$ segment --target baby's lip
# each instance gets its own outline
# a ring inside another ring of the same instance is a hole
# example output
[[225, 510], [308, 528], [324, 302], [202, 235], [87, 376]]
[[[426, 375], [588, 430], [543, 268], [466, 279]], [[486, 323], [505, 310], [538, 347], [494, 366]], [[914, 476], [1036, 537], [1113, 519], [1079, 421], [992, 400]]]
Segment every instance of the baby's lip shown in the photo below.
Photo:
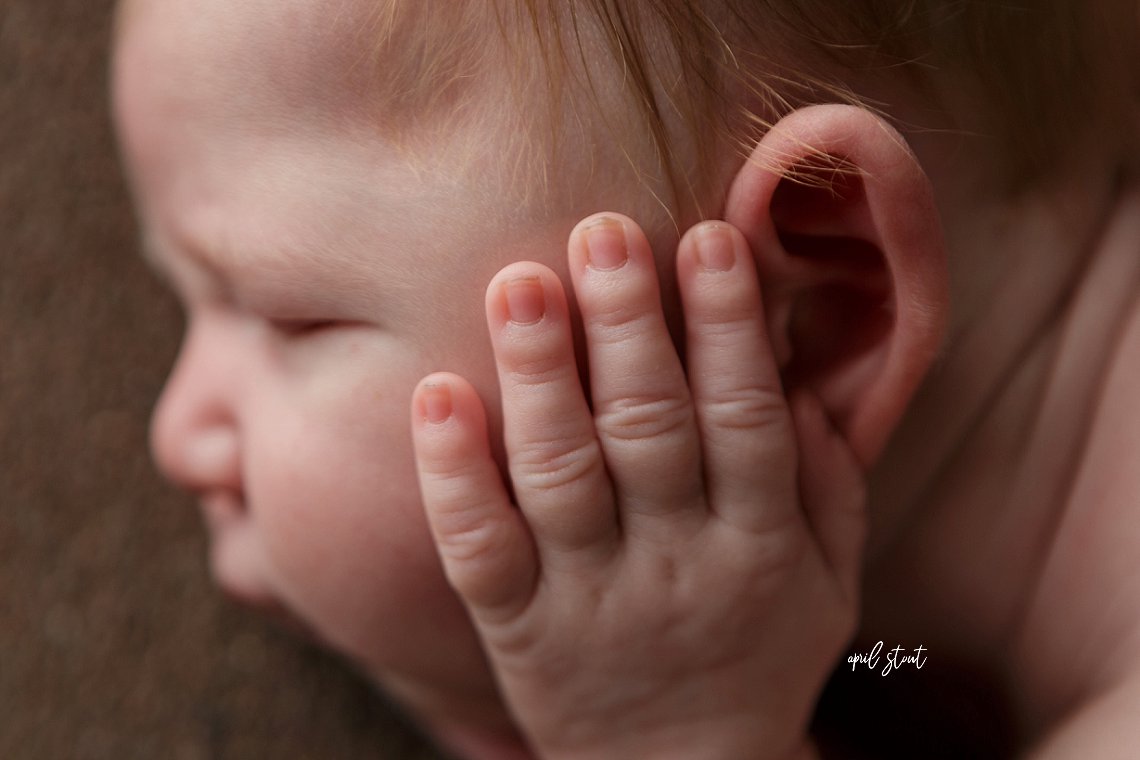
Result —
[[238, 494], [227, 492], [216, 492], [203, 497], [200, 502], [200, 508], [210, 534], [215, 537], [221, 532], [240, 522], [243, 518], [245, 508], [242, 497]]

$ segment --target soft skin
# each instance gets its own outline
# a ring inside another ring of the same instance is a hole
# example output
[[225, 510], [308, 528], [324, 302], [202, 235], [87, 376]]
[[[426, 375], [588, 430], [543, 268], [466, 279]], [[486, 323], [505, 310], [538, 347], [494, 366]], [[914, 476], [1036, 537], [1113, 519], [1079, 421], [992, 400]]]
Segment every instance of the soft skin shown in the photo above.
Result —
[[[116, 59], [116, 111], [139, 202], [148, 254], [181, 297], [189, 314], [186, 341], [154, 418], [153, 443], [158, 464], [171, 479], [199, 496], [212, 534], [212, 568], [220, 586], [241, 599], [290, 614], [406, 701], [448, 742], [472, 753], [493, 752], [500, 733], [509, 744], [512, 734], [467, 616], [444, 580], [419, 499], [407, 414], [412, 390], [419, 378], [440, 367], [461, 373], [488, 405], [488, 418], [499, 418], [497, 376], [483, 315], [481, 287], [500, 267], [520, 257], [544, 261], [548, 277], [567, 276], [566, 238], [579, 209], [564, 209], [564, 216], [530, 219], [509, 210], [511, 191], [475, 196], [448, 174], [443, 158], [429, 171], [368, 130], [365, 120], [310, 118], [345, 111], [345, 92], [320, 78], [335, 80], [344, 59], [297, 42], [288, 25], [246, 3], [215, 25], [209, 7], [173, 1], [132, 6]], [[812, 651], [814, 677], [806, 680], [793, 723], [803, 726], [810, 700], [854, 620], [851, 562], [847, 562], [847, 601], [824, 646]], [[581, 201], [593, 208], [611, 202], [650, 221], [661, 216], [624, 200], [647, 196], [636, 182], [618, 173]], [[666, 276], [672, 273], [671, 251], [677, 244], [653, 222]], [[642, 239], [642, 266], [654, 260], [649, 241]], [[296, 2], [293, 13], [312, 12], [309, 4]], [[256, 37], [241, 33], [244, 24], [260, 30]]]
[[[473, 706], [494, 704], [492, 684], [464, 612], [443, 580], [418, 499], [407, 412], [411, 388], [445, 356], [458, 359], [486, 392], [495, 388], [478, 295], [465, 293], [461, 283], [488, 280], [497, 267], [533, 247], [557, 250], [558, 240], [489, 232], [480, 226], [478, 209], [447, 182], [420, 177], [379, 140], [362, 139], [356, 124], [314, 119], [296, 110], [296, 81], [321, 78], [303, 66], [304, 55], [256, 4], [163, 2], [135, 8], [116, 57], [116, 111], [151, 251], [187, 306], [186, 341], [153, 420], [153, 448], [166, 476], [199, 496], [212, 532], [212, 569], [221, 587], [246, 600], [286, 607], [329, 643], [393, 686], [420, 703], [435, 697], [418, 691], [424, 683]], [[315, 86], [303, 95], [332, 113], [338, 105], [322, 99], [335, 88]], [[255, 28], [260, 45], [246, 46]], [[301, 14], [313, 4], [290, 3]]]
[[[368, 127], [368, 109], [353, 111], [340, 78], [346, 56], [294, 33], [313, 5], [297, 1], [285, 15], [244, 3], [239, 10], [168, 0], [131, 5], [116, 57], [116, 113], [137, 194], [148, 254], [182, 298], [188, 313], [187, 339], [154, 417], [153, 444], [158, 464], [172, 480], [199, 495], [212, 536], [212, 567], [220, 585], [239, 598], [292, 615], [330, 645], [348, 655], [447, 736], [460, 724], [481, 726], [489, 735], [511, 733], [471, 625], [442, 574], [419, 501], [408, 414], [411, 391], [421, 377], [441, 367], [460, 373], [486, 402], [488, 419], [499, 419], [498, 380], [483, 315], [481, 287], [501, 266], [521, 258], [537, 260], [568, 282], [567, 235], [582, 208], [564, 208], [554, 217], [513, 212], [514, 191], [471, 193], [472, 160], [448, 162], [445, 144], [433, 162], [415, 162]], [[760, 266], [774, 274], [789, 268], [798, 285], [781, 288], [768, 305], [775, 320], [785, 324], [795, 296], [833, 274], [789, 266], [776, 251], [775, 230], [764, 205], [777, 186], [751, 173], [741, 179], [732, 212], [751, 245], [769, 249]], [[662, 262], [664, 301], [675, 316], [672, 252], [677, 242], [637, 179], [616, 170], [580, 198], [585, 207], [626, 209], [652, 231], [645, 244]], [[823, 397], [851, 425], [858, 457], [871, 460], [893, 422], [859, 422], [863, 383], [858, 381]], [[797, 144], [797, 130], [880, 135], [887, 147], [903, 145], [891, 131], [842, 109], [834, 119], [818, 111], [770, 138]], [[897, 418], [932, 352], [905, 352], [878, 392]], [[845, 633], [820, 650], [804, 693], [812, 695]], [[925, 213], [909, 216], [928, 224], [932, 209], [925, 189], [899, 186], [923, 202]], [[937, 342], [937, 318], [918, 339], [924, 347]], [[932, 314], [938, 315], [942, 285], [934, 278]], [[894, 341], [883, 341], [869, 354], [885, 357]], [[934, 239], [927, 253], [937, 266], [942, 254]], [[932, 295], [917, 293], [906, 302], [926, 303]], [[858, 144], [877, 151], [878, 139]]]
[[[364, 114], [348, 109], [340, 48], [295, 32], [317, 27], [327, 8], [311, 2], [209, 3], [164, 0], [129, 5], [115, 58], [115, 113], [139, 206], [147, 254], [179, 294], [189, 316], [184, 346], [153, 418], [154, 456], [167, 477], [199, 497], [212, 535], [212, 570], [220, 585], [234, 596], [293, 616], [434, 722], [460, 720], [508, 730], [486, 664], [464, 611], [443, 577], [419, 499], [408, 412], [412, 389], [426, 373], [445, 367], [464, 373], [496, 414], [496, 374], [483, 317], [482, 287], [501, 266], [521, 258], [539, 258], [564, 275], [566, 236], [585, 210], [567, 208], [565, 217], [533, 219], [517, 212], [510, 189], [494, 194], [455, 179], [457, 163], [440, 154], [427, 169], [378, 136]], [[644, 219], [662, 216], [623, 199], [641, 195], [615, 171], [605, 193], [585, 200], [591, 208], [609, 202]]]
[[[584, 221], [569, 238], [570, 272], [588, 346], [588, 406], [575, 362], [566, 299], [555, 273], [528, 261], [504, 268], [487, 288], [487, 319], [498, 364], [511, 489], [505, 488], [488, 446], [483, 412], [472, 387], [455, 375], [432, 375], [419, 386], [413, 418], [424, 500], [447, 574], [472, 613], [512, 712], [542, 757], [792, 757], [815, 751], [804, 732], [825, 676], [837, 660], [857, 615], [860, 559], [865, 531], [862, 462], [874, 461], [939, 343], [945, 299], [941, 237], [925, 177], [901, 137], [870, 113], [844, 106], [816, 106], [787, 116], [767, 134], [738, 174], [726, 205], [727, 222], [701, 223], [682, 239], [675, 263], [686, 325], [684, 371], [662, 315], [653, 254], [636, 223], [626, 218], [603, 214]], [[805, 146], [843, 158], [851, 172], [836, 192], [801, 192], [792, 214], [777, 199], [788, 170], [809, 160]], [[877, 266], [852, 267], [834, 254], [850, 250], [843, 233], [863, 235], [891, 271], [887, 288]], [[850, 288], [874, 297], [851, 297], [840, 326], [832, 308], [791, 306], [819, 288], [838, 299]], [[777, 225], [809, 235], [825, 203], [827, 235], [812, 244], [815, 256], [795, 256], [806, 241], [782, 243]], [[777, 287], [761, 300], [757, 261]], [[796, 359], [805, 340], [815, 344], [810, 361]]]
[[[289, 610], [437, 726], [464, 723], [510, 734], [508, 722], [467, 615], [444, 579], [417, 493], [408, 410], [412, 388], [426, 374], [445, 368], [466, 377], [486, 406], [491, 443], [502, 438], [496, 370], [483, 316], [483, 284], [511, 262], [534, 259], [569, 283], [565, 244], [574, 222], [598, 208], [622, 211], [642, 225], [659, 260], [667, 319], [677, 316], [671, 259], [678, 238], [615, 158], [599, 153], [595, 182], [556, 218], [518, 211], [516, 190], [491, 171], [500, 134], [484, 134], [485, 165], [458, 160], [443, 143], [419, 164], [378, 136], [341, 73], [359, 58], [338, 35], [354, 21], [347, 12], [329, 29], [321, 2], [132, 2], [115, 60], [115, 108], [148, 247], [188, 307], [188, 337], [154, 420], [153, 444], [164, 473], [201, 497], [214, 538], [212, 567], [221, 584], [240, 597]], [[1140, 614], [1137, 597], [1136, 448], [1137, 289], [1135, 159], [1111, 146], [1076, 144], [1069, 164], [1058, 159], [1055, 181], [1010, 202], [990, 190], [982, 163], [968, 169], [969, 140], [934, 131], [909, 137], [934, 191], [949, 246], [949, 283], [914, 237], [890, 223], [931, 219], [913, 215], [914, 184], [857, 187], [852, 205], [780, 188], [772, 175], [739, 182], [736, 198], [752, 197], [730, 216], [756, 255], [773, 349], [789, 383], [813, 387], [862, 463], [873, 465], [866, 633], [968, 663], [1008, 689], [1022, 744], [1053, 734], [1058, 752], [1128, 735], [1125, 725], [1135, 703]], [[832, 287], [812, 244], [791, 252], [771, 243], [830, 235], [859, 240], [865, 267], [838, 273], [842, 281], [915, 311], [891, 331], [866, 303], [848, 315], [804, 310]], [[882, 171], [907, 162], [889, 130], [833, 130], [849, 117], [796, 115], [788, 145], [834, 138], [843, 158], [893, 156], [870, 176], [916, 177]], [[908, 407], [910, 393], [939, 346], [918, 317], [939, 322], [946, 287], [955, 306], [934, 374]], [[829, 325], [848, 326], [851, 345], [816, 341]], [[740, 162], [721, 177], [728, 188]]]

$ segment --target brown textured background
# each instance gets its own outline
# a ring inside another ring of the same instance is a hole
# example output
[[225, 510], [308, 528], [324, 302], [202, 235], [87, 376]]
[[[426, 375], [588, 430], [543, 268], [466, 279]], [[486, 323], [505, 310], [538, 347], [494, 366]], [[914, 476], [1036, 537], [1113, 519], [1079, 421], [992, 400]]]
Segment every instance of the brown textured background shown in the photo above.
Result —
[[111, 0], [0, 0], [0, 758], [434, 758], [363, 683], [330, 658], [223, 601], [207, 581], [203, 535], [189, 500], [162, 483], [154, 474], [145, 447], [147, 417], [176, 349], [182, 322], [176, 306], [145, 270], [136, 255], [132, 218], [116, 159], [106, 102]]

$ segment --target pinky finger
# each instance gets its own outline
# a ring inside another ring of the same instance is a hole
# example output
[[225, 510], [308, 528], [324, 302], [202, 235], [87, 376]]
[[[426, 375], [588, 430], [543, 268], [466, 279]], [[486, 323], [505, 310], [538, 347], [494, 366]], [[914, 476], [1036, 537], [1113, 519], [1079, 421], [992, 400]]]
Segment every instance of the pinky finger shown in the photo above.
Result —
[[800, 453], [799, 483], [805, 513], [818, 543], [849, 599], [856, 600], [861, 583], [861, 570], [867, 532], [867, 487], [862, 469], [844, 438], [836, 431], [818, 399], [809, 391], [796, 391], [790, 400]]
[[496, 623], [517, 614], [529, 602], [539, 574], [533, 540], [518, 510], [511, 504], [499, 470], [490, 454], [483, 406], [472, 386], [457, 375], [438, 373], [423, 379], [414, 392], [412, 406], [413, 440], [420, 488], [427, 519], [448, 580], [477, 620]]

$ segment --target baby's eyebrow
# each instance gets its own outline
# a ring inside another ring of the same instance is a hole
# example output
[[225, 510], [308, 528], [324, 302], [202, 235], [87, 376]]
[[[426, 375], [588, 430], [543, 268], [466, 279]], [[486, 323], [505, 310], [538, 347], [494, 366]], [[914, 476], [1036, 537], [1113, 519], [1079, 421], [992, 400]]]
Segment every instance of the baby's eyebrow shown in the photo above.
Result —
[[[144, 225], [140, 231], [139, 246], [143, 260], [161, 281], [169, 288], [177, 293], [182, 293], [185, 285], [185, 278], [179, 275], [177, 268], [171, 263], [175, 257], [168, 244], [159, 238], [152, 227]], [[196, 270], [205, 273], [210, 282], [228, 292], [229, 288], [228, 281], [218, 266], [208, 259], [198, 250], [186, 245], [177, 245], [178, 255], [190, 260]]]

